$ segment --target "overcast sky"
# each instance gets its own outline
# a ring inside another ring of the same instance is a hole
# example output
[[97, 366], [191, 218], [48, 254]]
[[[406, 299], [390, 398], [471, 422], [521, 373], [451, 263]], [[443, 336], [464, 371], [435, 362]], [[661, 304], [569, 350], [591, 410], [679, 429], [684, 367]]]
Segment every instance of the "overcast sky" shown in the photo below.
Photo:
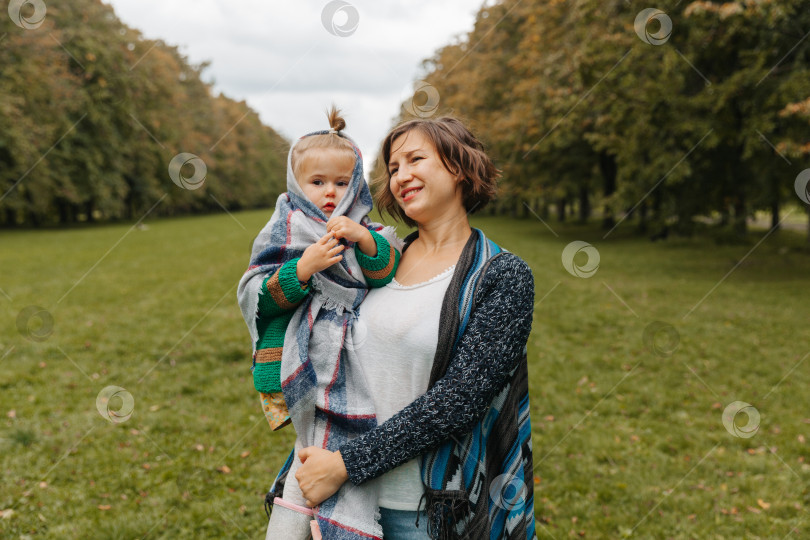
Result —
[[179, 48], [194, 63], [211, 61], [203, 79], [215, 81], [215, 89], [236, 100], [245, 100], [258, 113], [263, 121], [291, 140], [311, 131], [328, 128], [324, 111], [333, 102], [343, 109], [347, 123], [346, 132], [357, 141], [364, 155], [367, 171], [372, 165], [382, 139], [398, 112], [402, 96], [422, 74], [421, 61], [472, 28], [474, 17], [483, 0], [291, 0], [285, 1], [241, 0], [108, 0], [124, 23], [141, 31], [147, 39], [160, 39]]

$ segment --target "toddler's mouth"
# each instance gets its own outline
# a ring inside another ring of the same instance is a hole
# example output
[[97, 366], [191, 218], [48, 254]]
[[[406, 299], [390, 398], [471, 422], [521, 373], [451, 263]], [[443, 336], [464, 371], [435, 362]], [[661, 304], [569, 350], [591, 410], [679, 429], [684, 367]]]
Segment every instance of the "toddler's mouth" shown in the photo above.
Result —
[[334, 203], [326, 203], [322, 208], [323, 211], [326, 212], [330, 212], [334, 211], [335, 207], [336, 207]]

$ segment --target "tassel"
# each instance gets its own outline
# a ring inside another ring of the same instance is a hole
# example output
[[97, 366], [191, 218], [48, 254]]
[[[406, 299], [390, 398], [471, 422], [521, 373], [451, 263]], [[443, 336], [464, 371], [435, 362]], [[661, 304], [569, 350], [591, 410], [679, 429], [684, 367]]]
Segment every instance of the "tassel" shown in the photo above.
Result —
[[[426, 490], [419, 502], [419, 509], [424, 499], [427, 516], [427, 535], [434, 540], [459, 540], [467, 537], [468, 535], [460, 536], [457, 531], [457, 525], [471, 512], [471, 506], [465, 491], [448, 491]], [[417, 515], [417, 526], [418, 524], [418, 513]]]
[[266, 494], [264, 502], [264, 507], [268, 520], [270, 519], [271, 509], [272, 511], [273, 502], [275, 498], [275, 493], [271, 490]]

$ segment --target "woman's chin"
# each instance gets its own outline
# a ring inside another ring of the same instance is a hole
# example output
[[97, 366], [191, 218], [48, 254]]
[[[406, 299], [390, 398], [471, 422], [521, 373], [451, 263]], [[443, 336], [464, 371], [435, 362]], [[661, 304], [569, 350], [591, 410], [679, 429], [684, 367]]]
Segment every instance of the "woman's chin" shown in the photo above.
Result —
[[410, 219], [418, 223], [420, 222], [423, 217], [423, 212], [420, 212], [418, 208], [411, 205], [406, 204], [404, 208], [402, 208], [405, 215]]

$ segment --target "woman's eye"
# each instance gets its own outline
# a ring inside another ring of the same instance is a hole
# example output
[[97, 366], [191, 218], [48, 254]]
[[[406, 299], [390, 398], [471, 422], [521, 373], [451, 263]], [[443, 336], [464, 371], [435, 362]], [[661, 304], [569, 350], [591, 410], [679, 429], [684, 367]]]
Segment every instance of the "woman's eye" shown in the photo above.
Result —
[[423, 159], [421, 156], [414, 156], [416, 157], [412, 158], [412, 162], [416, 162], [415, 161]]
[[392, 176], [393, 176], [397, 173], [398, 169], [393, 169], [389, 171], [389, 175]]

